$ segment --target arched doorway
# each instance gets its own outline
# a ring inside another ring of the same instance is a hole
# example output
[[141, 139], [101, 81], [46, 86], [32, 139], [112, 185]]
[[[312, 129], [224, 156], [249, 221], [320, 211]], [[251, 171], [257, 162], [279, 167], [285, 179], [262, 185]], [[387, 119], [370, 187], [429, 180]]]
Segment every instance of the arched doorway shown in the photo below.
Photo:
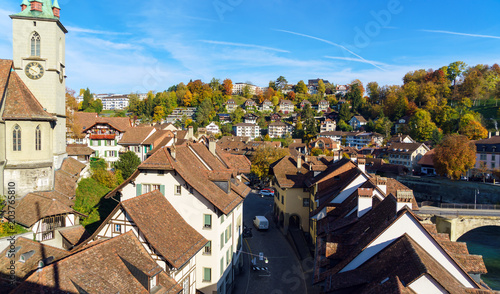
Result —
[[284, 213], [282, 212], [280, 212], [278, 221], [281, 228], [282, 227], [283, 229], [284, 225]]
[[294, 214], [290, 216], [289, 221], [289, 229], [299, 229], [301, 227], [301, 223], [300, 216]]

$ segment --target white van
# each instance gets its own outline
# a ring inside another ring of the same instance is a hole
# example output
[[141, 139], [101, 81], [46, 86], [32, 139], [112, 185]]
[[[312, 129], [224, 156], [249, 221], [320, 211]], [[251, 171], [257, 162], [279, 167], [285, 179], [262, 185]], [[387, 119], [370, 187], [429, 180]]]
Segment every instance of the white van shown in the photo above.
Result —
[[253, 218], [253, 222], [257, 229], [260, 230], [267, 230], [269, 227], [269, 223], [266, 217], [264, 216], [256, 216]]

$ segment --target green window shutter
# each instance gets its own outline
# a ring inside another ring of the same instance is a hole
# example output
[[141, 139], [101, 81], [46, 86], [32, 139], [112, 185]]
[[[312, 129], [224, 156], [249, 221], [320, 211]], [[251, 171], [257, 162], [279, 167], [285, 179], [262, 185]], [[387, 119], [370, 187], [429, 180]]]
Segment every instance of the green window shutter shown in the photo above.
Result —
[[211, 268], [204, 268], [203, 280], [206, 281], [211, 281]]
[[114, 140], [115, 144], [114, 146], [117, 146], [117, 140], [116, 139]]
[[204, 223], [205, 227], [210, 228], [211, 226], [211, 215], [207, 214], [205, 215], [204, 216]]
[[222, 251], [222, 249], [224, 245], [224, 233], [222, 233], [220, 237], [220, 248]]
[[101, 140], [98, 140], [98, 146], [101, 146]]
[[140, 184], [136, 184], [136, 196], [142, 195], [142, 185]]
[[94, 140], [90, 139], [90, 146], [92, 146], [93, 141]]
[[108, 151], [105, 151], [104, 156], [105, 157], [109, 156], [108, 155]]
[[96, 157], [99, 157], [99, 150], [97, 150], [95, 151]]
[[160, 191], [164, 196], [165, 194], [165, 185], [160, 185]]
[[224, 272], [224, 257], [222, 257], [220, 263], [220, 275], [222, 276]]

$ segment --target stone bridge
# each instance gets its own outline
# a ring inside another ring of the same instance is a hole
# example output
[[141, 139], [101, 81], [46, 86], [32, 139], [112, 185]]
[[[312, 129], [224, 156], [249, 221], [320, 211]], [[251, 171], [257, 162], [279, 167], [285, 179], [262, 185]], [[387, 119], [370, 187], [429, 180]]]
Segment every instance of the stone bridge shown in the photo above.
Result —
[[436, 225], [437, 231], [440, 233], [444, 233], [449, 234], [451, 241], [455, 241], [467, 232], [480, 227], [489, 226], [500, 226], [500, 211], [472, 210], [438, 209], [440, 208], [425, 209], [425, 208], [419, 211], [415, 211], [417, 215], [424, 219], [424, 222], [430, 222]]

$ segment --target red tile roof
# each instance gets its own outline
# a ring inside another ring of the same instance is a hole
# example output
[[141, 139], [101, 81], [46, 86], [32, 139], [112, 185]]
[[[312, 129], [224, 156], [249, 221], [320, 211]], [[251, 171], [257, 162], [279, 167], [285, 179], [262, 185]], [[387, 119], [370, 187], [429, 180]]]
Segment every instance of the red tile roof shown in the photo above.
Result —
[[127, 129], [127, 130], [123, 135], [120, 141], [119, 140], [119, 144], [132, 145], [138, 145], [142, 144], [147, 137], [150, 136], [151, 132], [155, 131], [157, 130], [153, 127], [132, 127]]
[[[213, 204], [225, 214], [230, 213], [235, 207], [239, 205], [250, 191], [250, 189], [240, 181], [235, 178], [240, 167], [236, 168], [231, 165], [240, 160], [221, 161], [220, 157], [232, 156], [230, 155], [221, 155], [222, 151], [218, 151], [219, 158], [213, 155], [203, 143], [187, 143], [182, 145], [177, 145], [170, 147], [163, 147], [154, 154], [139, 165], [138, 170], [126, 181], [105, 196], [108, 198], [113, 196], [132, 180], [143, 170], [162, 170], [171, 171], [175, 170], [187, 183], [191, 187]], [[232, 190], [227, 193], [216, 185], [211, 179], [217, 173], [228, 173], [232, 174], [230, 186]]]
[[[18, 253], [7, 256], [9, 250], [12, 250], [8, 247], [0, 253], [0, 286], [1, 292], [8, 293], [13, 288], [10, 283], [9, 278], [12, 273], [9, 268], [11, 265], [11, 261], [15, 261], [15, 270], [13, 271], [16, 279], [16, 286], [23, 280], [34, 272], [38, 268], [38, 264], [40, 260], [53, 256], [54, 261], [61, 259], [70, 253], [65, 250], [40, 243], [23, 237], [20, 237], [15, 240], [14, 247], [20, 247]], [[20, 261], [21, 254], [25, 256], [24, 262]]]
[[155, 191], [121, 202], [121, 205], [132, 219], [135, 224], [152, 247], [168, 261], [173, 267], [178, 269], [196, 255], [197, 252], [203, 248], [208, 241], [185, 221], [175, 209], [159, 191]]
[[181, 286], [168, 276], [150, 256], [133, 232], [129, 232], [103, 242], [98, 242], [94, 245], [88, 246], [35, 272], [11, 293], [62, 293], [132, 293], [150, 293], [147, 288], [151, 277], [158, 275], [159, 286], [154, 293], [177, 293], [182, 290]]
[[13, 64], [12, 60], [6, 60], [0, 59], [0, 98], [4, 99], [0, 105], [3, 105], [2, 119], [7, 120], [23, 120], [56, 121], [55, 117], [45, 111], [43, 107], [17, 74], [13, 69]]

